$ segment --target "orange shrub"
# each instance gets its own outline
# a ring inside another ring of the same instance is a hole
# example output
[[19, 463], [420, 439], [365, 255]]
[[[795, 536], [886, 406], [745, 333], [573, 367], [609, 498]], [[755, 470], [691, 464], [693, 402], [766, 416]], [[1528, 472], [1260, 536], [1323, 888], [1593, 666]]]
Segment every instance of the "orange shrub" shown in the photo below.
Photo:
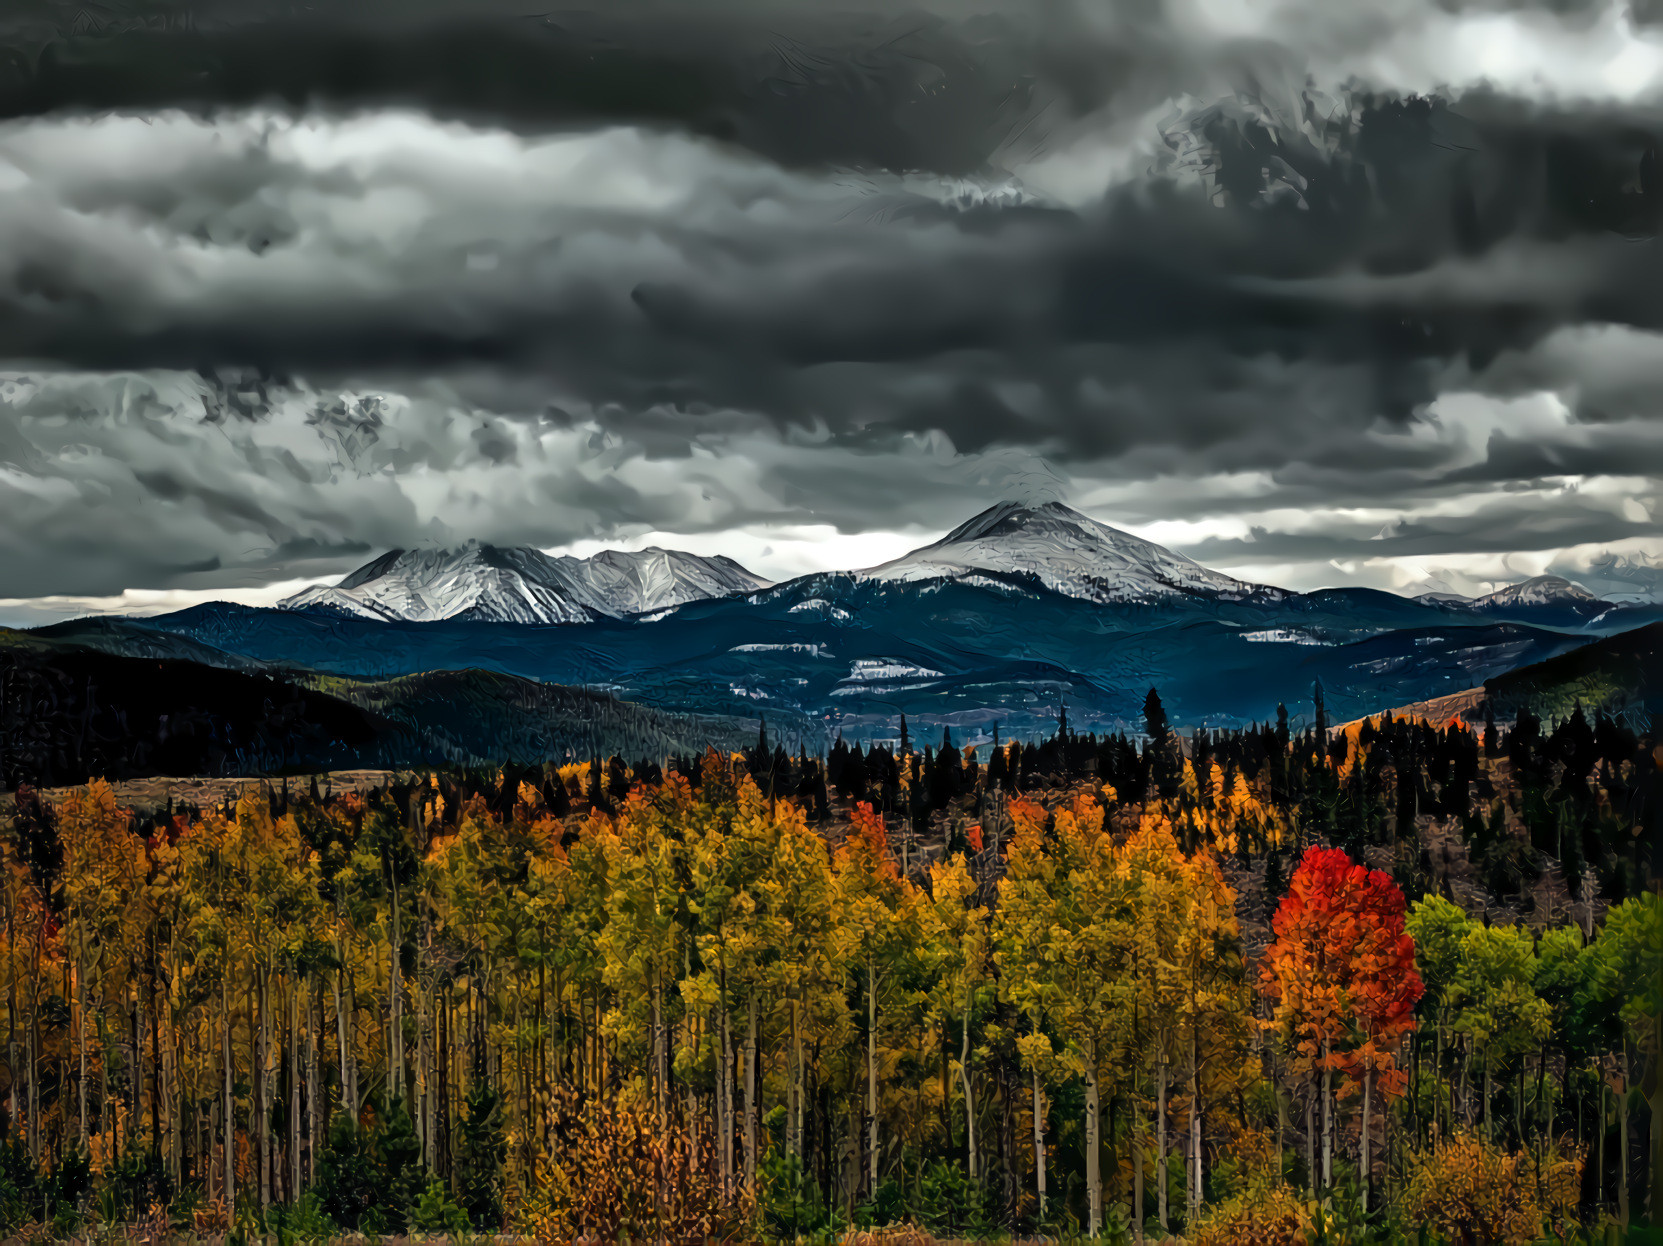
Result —
[[1538, 1173], [1535, 1159], [1529, 1153], [1506, 1153], [1471, 1134], [1460, 1134], [1437, 1141], [1431, 1150], [1411, 1157], [1409, 1181], [1398, 1206], [1406, 1225], [1432, 1229], [1457, 1246], [1524, 1246], [1540, 1239], [1545, 1225], [1562, 1220], [1574, 1203], [1584, 1160], [1579, 1153], [1549, 1152]]

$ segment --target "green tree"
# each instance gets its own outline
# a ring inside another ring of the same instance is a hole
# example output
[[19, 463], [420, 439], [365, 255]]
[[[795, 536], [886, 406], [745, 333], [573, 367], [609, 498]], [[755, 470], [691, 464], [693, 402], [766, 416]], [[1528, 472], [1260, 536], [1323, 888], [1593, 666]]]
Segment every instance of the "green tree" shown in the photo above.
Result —
[[455, 1180], [459, 1205], [474, 1228], [483, 1231], [498, 1231], [503, 1225], [502, 1172], [506, 1154], [500, 1094], [482, 1077], [482, 1070], [478, 1070], [466, 1100], [467, 1114], [461, 1124], [459, 1145], [455, 1161]]

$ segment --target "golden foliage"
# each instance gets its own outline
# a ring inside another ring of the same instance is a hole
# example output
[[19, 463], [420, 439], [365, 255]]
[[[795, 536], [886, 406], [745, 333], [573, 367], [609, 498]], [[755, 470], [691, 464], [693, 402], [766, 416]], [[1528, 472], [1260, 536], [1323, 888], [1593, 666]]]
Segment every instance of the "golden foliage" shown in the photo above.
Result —
[[850, 1230], [840, 1239], [839, 1246], [936, 1246], [936, 1240], [928, 1231], [910, 1224], [901, 1224], [865, 1230]]
[[1562, 1221], [1575, 1204], [1583, 1163], [1581, 1153], [1549, 1151], [1538, 1170], [1535, 1158], [1528, 1153], [1506, 1153], [1473, 1135], [1463, 1133], [1437, 1141], [1431, 1150], [1411, 1157], [1409, 1181], [1399, 1206], [1405, 1222], [1426, 1225], [1457, 1246], [1523, 1246], [1540, 1238], [1545, 1223]]
[[1289, 1187], [1279, 1183], [1256, 1185], [1213, 1208], [1198, 1226], [1191, 1240], [1192, 1246], [1304, 1246], [1312, 1238], [1312, 1222], [1309, 1206]]
[[747, 1190], [723, 1190], [713, 1134], [704, 1121], [691, 1128], [673, 1121], [661, 1132], [650, 1112], [613, 1104], [593, 1104], [583, 1111], [562, 1110], [558, 1131], [562, 1142], [552, 1150], [547, 1169], [539, 1174], [539, 1194], [518, 1215], [522, 1231], [539, 1243], [707, 1240], [732, 1240], [742, 1235], [752, 1213], [752, 1196]]

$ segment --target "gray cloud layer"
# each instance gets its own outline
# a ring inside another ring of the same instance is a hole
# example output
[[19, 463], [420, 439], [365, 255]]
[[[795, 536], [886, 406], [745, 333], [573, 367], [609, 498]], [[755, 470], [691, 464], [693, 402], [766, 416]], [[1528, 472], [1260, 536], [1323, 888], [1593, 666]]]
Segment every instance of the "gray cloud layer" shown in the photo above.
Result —
[[[835, 4], [633, 5], [554, 13], [357, 0], [308, 15], [244, 3], [98, 11], [66, 32], [43, 1], [7, 11], [13, 58], [1, 67], [0, 336], [16, 377], [0, 405], [0, 597], [256, 582], [338, 569], [375, 547], [472, 536], [553, 545], [589, 536], [822, 521], [840, 529], [938, 529], [1036, 473], [1112, 521], [1167, 526], [1196, 556], [1315, 582], [1372, 560], [1470, 560], [1650, 541], [1661, 513], [1657, 381], [1663, 378], [1661, 95], [1616, 71], [1643, 54], [1617, 9], [1487, 5], [1265, 6], [1249, 28], [1202, 4], [933, 5], [880, 17]], [[1495, 20], [1555, 46], [1561, 77], [1527, 97], [1507, 66], [1423, 98], [1467, 33]]]

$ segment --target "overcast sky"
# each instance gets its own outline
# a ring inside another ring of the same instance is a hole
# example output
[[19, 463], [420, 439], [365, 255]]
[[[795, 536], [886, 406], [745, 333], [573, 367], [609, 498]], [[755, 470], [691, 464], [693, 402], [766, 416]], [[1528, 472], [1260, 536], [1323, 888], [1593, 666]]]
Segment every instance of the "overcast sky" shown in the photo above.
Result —
[[480, 540], [576, 552], [654, 544], [731, 555], [770, 577], [883, 562], [1001, 499], [1059, 500], [1241, 577], [1301, 589], [1337, 584], [1476, 592], [1551, 570], [1609, 595], [1663, 595], [1663, 164], [1663, 4], [1504, 0], [930, 0], [610, 0], [592, 11], [475, 0], [181, 0], [94, 4], [7, 0], [0, 31], [0, 623], [33, 623], [98, 609], [160, 610], [218, 597], [263, 604], [396, 547]]

